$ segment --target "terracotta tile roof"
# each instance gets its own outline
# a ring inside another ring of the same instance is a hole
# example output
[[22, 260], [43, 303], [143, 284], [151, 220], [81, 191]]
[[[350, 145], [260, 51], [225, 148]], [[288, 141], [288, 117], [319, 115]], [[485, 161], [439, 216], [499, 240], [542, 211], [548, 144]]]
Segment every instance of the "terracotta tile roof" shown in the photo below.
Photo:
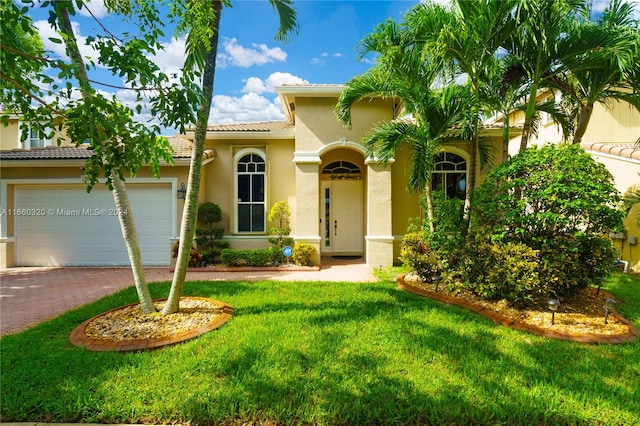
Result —
[[[269, 132], [283, 130], [293, 129], [294, 125], [286, 121], [270, 121], [266, 122], [237, 123], [210, 125], [206, 128], [208, 132]], [[193, 131], [193, 128], [188, 130]]]
[[182, 137], [180, 135], [176, 135], [168, 138], [169, 142], [172, 146], [174, 150], [173, 158], [189, 158], [191, 155], [193, 143], [192, 141]]
[[[81, 146], [77, 147], [71, 146], [65, 146], [61, 147], [53, 146], [48, 147], [27, 149], [17, 149], [0, 151], [0, 160], [61, 160], [84, 159], [90, 158], [93, 153], [87, 146]], [[174, 150], [173, 156], [175, 159], [182, 158], [190, 158], [192, 150], [193, 143], [189, 140], [179, 135], [167, 137]], [[205, 151], [203, 155], [205, 159], [215, 158], [215, 150], [210, 149]]]
[[586, 150], [596, 152], [608, 154], [619, 157], [640, 160], [640, 147], [636, 144], [632, 142], [627, 143], [582, 143], [581, 147]]

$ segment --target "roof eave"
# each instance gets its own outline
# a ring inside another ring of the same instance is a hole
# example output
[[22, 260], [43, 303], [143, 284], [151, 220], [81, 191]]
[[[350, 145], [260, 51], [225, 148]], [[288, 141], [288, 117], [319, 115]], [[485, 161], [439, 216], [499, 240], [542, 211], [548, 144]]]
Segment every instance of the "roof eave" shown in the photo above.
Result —
[[291, 139], [295, 139], [295, 129], [287, 129], [286, 130], [272, 131], [208, 131], [206, 135], [206, 139], [212, 139], [216, 140], [225, 139], [230, 139], [234, 140], [245, 139], [274, 140]]

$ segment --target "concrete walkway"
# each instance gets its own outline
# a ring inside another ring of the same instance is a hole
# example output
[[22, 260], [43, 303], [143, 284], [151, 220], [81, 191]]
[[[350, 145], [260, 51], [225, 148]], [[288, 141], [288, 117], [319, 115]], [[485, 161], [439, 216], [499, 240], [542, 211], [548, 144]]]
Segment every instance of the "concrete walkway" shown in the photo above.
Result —
[[[0, 271], [0, 336], [24, 330], [45, 320], [53, 318], [67, 311], [91, 302], [122, 289], [133, 285], [133, 276], [130, 268], [118, 268], [114, 267], [96, 268], [78, 267], [74, 268], [38, 267], [23, 267]], [[268, 280], [289, 281], [376, 282], [375, 278], [370, 267], [366, 265], [362, 259], [354, 260], [341, 260], [330, 258], [323, 258], [320, 271], [298, 271], [294, 270], [231, 272], [187, 272], [187, 280]], [[172, 281], [172, 272], [167, 268], [145, 268], [147, 282]]]

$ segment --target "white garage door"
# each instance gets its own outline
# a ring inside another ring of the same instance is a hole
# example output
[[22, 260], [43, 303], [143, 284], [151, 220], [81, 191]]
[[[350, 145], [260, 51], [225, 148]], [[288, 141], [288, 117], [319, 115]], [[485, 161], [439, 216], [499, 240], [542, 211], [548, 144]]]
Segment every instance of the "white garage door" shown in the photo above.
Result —
[[[130, 265], [112, 194], [105, 186], [96, 186], [88, 195], [83, 185], [23, 185], [15, 188], [15, 207], [24, 213], [15, 216], [16, 242], [16, 264], [20, 266], [89, 266]], [[172, 236], [172, 193], [170, 184], [128, 184], [127, 189], [139, 237], [144, 265], [170, 265], [170, 240]]]

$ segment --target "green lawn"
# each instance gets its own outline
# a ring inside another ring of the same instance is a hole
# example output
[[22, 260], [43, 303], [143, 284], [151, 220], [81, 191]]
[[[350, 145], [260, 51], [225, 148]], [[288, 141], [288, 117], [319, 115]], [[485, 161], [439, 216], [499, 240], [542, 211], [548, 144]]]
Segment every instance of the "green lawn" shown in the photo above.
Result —
[[[640, 423], [640, 343], [591, 346], [542, 338], [505, 328], [455, 306], [449, 306], [400, 291], [390, 279], [375, 283], [189, 282], [185, 294], [216, 298], [235, 307], [233, 319], [217, 330], [187, 342], [159, 350], [136, 353], [95, 353], [71, 346], [68, 335], [81, 321], [110, 309], [135, 301], [135, 291], [131, 288], [16, 335], [5, 336], [1, 341], [1, 421], [97, 422], [102, 423], [173, 423], [216, 424], [265, 419], [284, 424], [573, 424], [631, 425]], [[640, 328], [640, 279], [617, 273], [605, 286], [621, 300], [620, 312]], [[168, 283], [151, 285], [154, 298], [168, 294]]]

